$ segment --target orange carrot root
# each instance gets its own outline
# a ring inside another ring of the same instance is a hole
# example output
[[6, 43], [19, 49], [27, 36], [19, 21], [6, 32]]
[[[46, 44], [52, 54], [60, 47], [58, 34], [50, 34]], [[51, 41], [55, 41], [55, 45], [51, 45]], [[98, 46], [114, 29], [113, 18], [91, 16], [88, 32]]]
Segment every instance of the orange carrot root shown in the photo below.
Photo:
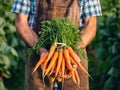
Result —
[[69, 71], [73, 70], [70, 60], [70, 56], [68, 50], [65, 48], [63, 51], [64, 56], [65, 60], [65, 64], [68, 69], [69, 70], [71, 70]]
[[51, 45], [48, 56], [43, 66], [43, 73], [42, 74], [44, 78], [45, 71], [47, 67], [49, 61], [53, 55], [57, 46], [55, 45], [57, 44], [52, 44], [54, 45]]
[[48, 55], [48, 52], [47, 52], [42, 56], [44, 57], [41, 57], [37, 64], [35, 66], [32, 73], [34, 73], [42, 63], [44, 63]]
[[72, 79], [75, 84], [77, 84], [77, 82], [75, 76], [74, 71], [71, 71]]
[[63, 49], [61, 47], [58, 53], [58, 58], [56, 70], [55, 76], [57, 76], [59, 70], [62, 62], [63, 54]]
[[71, 47], [69, 46], [67, 46], [67, 48], [71, 56], [78, 66], [81, 71], [82, 71], [90, 77], [92, 78], [89, 73], [85, 70], [83, 66], [80, 64], [79, 59], [76, 55], [78, 54], [75, 54], [75, 53]]
[[45, 75], [49, 74], [48, 73], [51, 69], [55, 63], [58, 57], [58, 51], [55, 51], [55, 52], [52, 57], [50, 62], [47, 68], [46, 67]]
[[80, 87], [80, 78], [77, 71], [76, 70], [74, 71], [75, 77], [77, 81], [78, 86]]

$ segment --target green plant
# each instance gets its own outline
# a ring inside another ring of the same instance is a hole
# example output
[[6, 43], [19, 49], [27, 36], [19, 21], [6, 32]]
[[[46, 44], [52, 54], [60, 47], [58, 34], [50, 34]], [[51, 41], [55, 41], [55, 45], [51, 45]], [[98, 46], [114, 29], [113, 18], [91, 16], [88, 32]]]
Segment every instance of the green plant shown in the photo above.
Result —
[[[15, 16], [14, 14], [10, 12], [11, 4], [12, 4], [12, 0], [3, 0], [5, 1], [0, 1], [0, 12], [1, 10], [0, 15], [0, 90], [6, 90], [6, 89], [10, 90], [14, 90], [14, 87], [17, 87], [19, 88], [18, 89], [18, 90], [22, 90], [23, 89], [24, 75], [23, 77], [24, 73], [24, 59], [22, 54], [23, 52], [23, 48], [24, 44], [23, 42], [17, 34], [16, 31], [14, 24]], [[10, 83], [12, 83], [12, 88], [10, 84]], [[19, 86], [20, 83], [21, 85], [21, 87], [18, 87]], [[21, 79], [16, 79], [19, 77]], [[15, 82], [12, 81], [14, 80]]]
[[90, 47], [94, 49], [95, 49], [96, 53], [97, 61], [98, 59], [98, 64], [97, 69], [96, 69], [90, 71], [94, 73], [94, 76], [95, 80], [91, 83], [95, 82], [97, 84], [93, 85], [92, 83], [92, 89], [103, 90], [119, 90], [120, 88], [120, 84], [119, 80], [120, 72], [119, 67], [120, 69], [120, 60], [119, 62], [120, 56], [119, 52], [120, 50], [120, 24], [120, 1], [111, 0], [104, 2], [106, 1], [102, 0], [101, 2], [103, 14], [103, 16], [98, 18], [98, 28], [97, 35], [93, 42], [91, 43]]

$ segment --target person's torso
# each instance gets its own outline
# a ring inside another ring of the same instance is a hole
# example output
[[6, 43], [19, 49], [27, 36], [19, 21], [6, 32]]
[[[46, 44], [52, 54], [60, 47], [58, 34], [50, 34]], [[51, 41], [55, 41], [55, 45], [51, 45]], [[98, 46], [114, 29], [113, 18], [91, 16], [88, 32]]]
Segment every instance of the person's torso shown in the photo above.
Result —
[[[30, 10], [29, 21], [28, 19], [29, 23], [29, 25], [32, 29], [34, 27], [34, 23], [36, 15], [36, 0], [30, 0]], [[79, 0], [80, 6], [80, 12], [81, 10], [80, 16], [81, 14], [80, 19], [80, 27], [83, 27], [83, 23], [82, 12], [82, 7], [84, 3], [86, 0]]]

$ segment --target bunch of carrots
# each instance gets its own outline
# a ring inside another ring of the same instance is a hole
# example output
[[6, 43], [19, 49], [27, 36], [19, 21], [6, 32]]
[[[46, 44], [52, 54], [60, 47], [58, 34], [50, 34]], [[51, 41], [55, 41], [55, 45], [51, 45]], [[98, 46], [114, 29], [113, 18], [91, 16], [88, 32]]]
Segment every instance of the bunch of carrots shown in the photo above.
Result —
[[78, 85], [80, 85], [80, 79], [78, 75], [77, 69], [78, 67], [81, 71], [82, 72], [83, 72], [89, 76], [90, 76], [89, 74], [80, 63], [80, 59], [73, 49], [72, 48], [71, 46], [66, 46], [65, 44], [63, 45], [64, 44], [59, 45], [57, 45], [61, 43], [54, 43], [56, 44], [52, 44], [49, 50], [50, 51], [48, 51], [43, 55], [35, 66], [33, 70], [33, 74], [39, 67], [42, 67], [42, 72], [43, 70], [42, 74], [44, 78], [46, 75], [50, 77], [53, 82], [56, 80], [59, 82], [65, 81], [63, 80], [66, 79], [72, 78], [73, 82], [77, 84]]

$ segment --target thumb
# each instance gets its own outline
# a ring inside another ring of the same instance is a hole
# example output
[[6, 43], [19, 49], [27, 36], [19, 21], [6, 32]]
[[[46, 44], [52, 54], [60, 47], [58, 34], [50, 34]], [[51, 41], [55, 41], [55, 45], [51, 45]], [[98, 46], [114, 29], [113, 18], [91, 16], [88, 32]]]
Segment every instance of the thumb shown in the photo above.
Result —
[[44, 48], [40, 48], [39, 50], [39, 54], [41, 57], [48, 51]]
[[40, 56], [40, 57], [44, 57], [43, 56], [45, 53], [46, 52], [42, 52]]

